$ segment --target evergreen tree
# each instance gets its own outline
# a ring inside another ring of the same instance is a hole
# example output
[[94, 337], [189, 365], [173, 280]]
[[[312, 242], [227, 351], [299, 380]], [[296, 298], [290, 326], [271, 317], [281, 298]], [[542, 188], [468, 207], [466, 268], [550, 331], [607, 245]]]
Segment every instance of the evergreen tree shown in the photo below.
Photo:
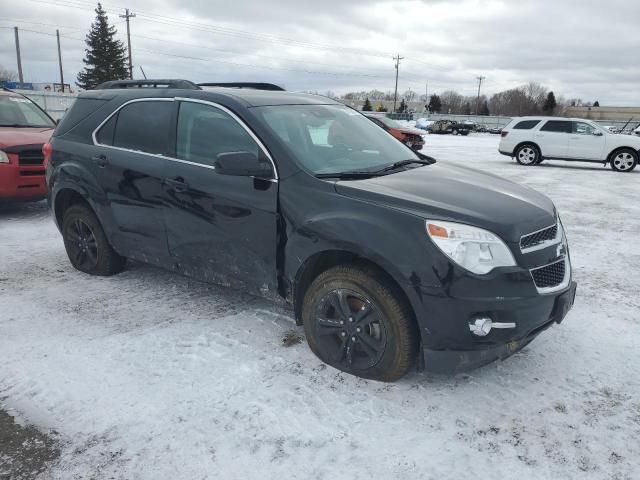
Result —
[[398, 108], [396, 112], [399, 113], [405, 113], [407, 110], [407, 106], [405, 101], [404, 98], [403, 98], [399, 107]]
[[464, 114], [467, 115], [471, 115], [471, 106], [469, 102], [468, 101], [465, 105], [464, 110]]
[[442, 108], [442, 104], [441, 100], [439, 96], [435, 94], [431, 95], [430, 100], [428, 107], [430, 112], [438, 113], [440, 112]]
[[599, 101], [597, 100], [596, 100], [593, 105], [593, 107], [600, 107]]
[[128, 79], [127, 57], [126, 49], [121, 41], [114, 38], [117, 32], [114, 26], [109, 25], [107, 15], [99, 2], [96, 11], [96, 18], [85, 40], [86, 44], [84, 63], [86, 68], [78, 74], [76, 84], [83, 89], [92, 89], [101, 83], [110, 80]]
[[490, 114], [489, 105], [487, 100], [485, 99], [481, 105], [479, 111], [479, 115], [485, 116], [489, 116]]
[[368, 97], [365, 100], [364, 105], [363, 103], [362, 111], [372, 111], [372, 106]]
[[557, 103], [553, 91], [550, 91], [548, 94], [543, 106], [543, 112], [544, 112], [549, 115], [553, 115], [554, 112], [557, 106]]

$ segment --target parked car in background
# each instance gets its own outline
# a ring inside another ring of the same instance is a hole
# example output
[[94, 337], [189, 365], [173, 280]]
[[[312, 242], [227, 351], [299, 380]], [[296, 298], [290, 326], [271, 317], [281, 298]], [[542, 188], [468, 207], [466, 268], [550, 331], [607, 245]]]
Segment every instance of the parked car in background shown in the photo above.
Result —
[[422, 136], [424, 132], [418, 129], [404, 126], [400, 123], [385, 116], [379, 115], [365, 114], [369, 119], [406, 145], [416, 151], [420, 150], [424, 147], [425, 142]]
[[608, 126], [602, 126], [602, 128], [607, 130], [611, 133], [615, 134], [620, 133], [620, 131], [616, 126], [612, 126], [606, 125]]
[[427, 131], [429, 126], [434, 122], [425, 118], [420, 118], [416, 120], [416, 128], [421, 129]]
[[0, 89], [0, 200], [36, 201], [45, 198], [47, 192], [46, 188], [43, 146], [49, 140], [55, 126], [55, 121], [35, 103], [26, 97], [6, 89]]
[[640, 138], [615, 134], [591, 121], [577, 118], [545, 117], [522, 117], [514, 119], [504, 128], [499, 146], [499, 152], [515, 158], [518, 163], [529, 166], [536, 165], [547, 159], [590, 162], [608, 164], [617, 172], [630, 172], [636, 167], [640, 153]]
[[463, 135], [465, 136], [469, 134], [471, 130], [471, 126], [467, 124], [457, 122], [449, 120], [438, 120], [429, 126], [429, 132], [433, 134], [442, 134]]
[[640, 136], [640, 126], [638, 126], [634, 131], [634, 133], [636, 136]]
[[503, 130], [502, 128], [498, 127], [492, 127], [487, 130], [487, 131], [492, 134], [501, 134]]
[[[52, 136], [47, 173], [50, 205], [72, 266], [92, 275], [113, 275], [123, 270], [126, 257], [153, 264], [207, 282], [218, 282], [270, 298], [292, 302], [296, 322], [303, 325], [310, 348], [324, 362], [346, 372], [375, 380], [394, 381], [415, 365], [438, 371], [469, 369], [515, 353], [552, 325], [562, 321], [574, 302], [575, 291], [566, 236], [557, 209], [548, 197], [507, 180], [449, 164], [440, 164], [405, 147], [357, 112], [329, 98], [295, 93], [228, 88], [175, 88], [170, 84], [165, 88], [130, 88], [82, 92]], [[152, 81], [130, 81], [133, 86]]]

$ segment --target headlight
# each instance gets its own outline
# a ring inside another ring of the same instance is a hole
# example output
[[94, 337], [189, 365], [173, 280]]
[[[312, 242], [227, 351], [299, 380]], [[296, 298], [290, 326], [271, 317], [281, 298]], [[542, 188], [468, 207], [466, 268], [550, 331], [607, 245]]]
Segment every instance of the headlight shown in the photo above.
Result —
[[0, 163], [9, 163], [9, 159], [7, 155], [4, 151], [0, 150]]
[[500, 238], [491, 232], [472, 226], [450, 222], [427, 220], [426, 225], [427, 233], [439, 249], [448, 257], [462, 267], [476, 274], [487, 274], [496, 267], [516, 266], [515, 260], [510, 250]]

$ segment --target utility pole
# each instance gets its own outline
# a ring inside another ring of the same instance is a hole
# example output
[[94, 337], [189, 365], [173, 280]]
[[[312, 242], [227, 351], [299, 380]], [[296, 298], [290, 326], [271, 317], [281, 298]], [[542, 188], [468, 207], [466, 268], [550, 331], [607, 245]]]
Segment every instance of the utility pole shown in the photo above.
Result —
[[56, 29], [57, 44], [58, 54], [59, 68], [60, 74], [60, 78], [62, 93], [64, 93], [65, 86], [64, 85], [64, 80], [62, 64], [61, 52], [60, 37], [59, 31], [60, 30]]
[[126, 18], [127, 37], [128, 51], [129, 69], [129, 73], [130, 79], [133, 79], [133, 72], [131, 47], [130, 30], [130, 18], [136, 18], [136, 13], [130, 13], [129, 9], [127, 8], [124, 15], [119, 15], [120, 18]]
[[397, 98], [398, 84], [398, 80], [399, 66], [400, 60], [404, 60], [404, 57], [401, 57], [399, 54], [395, 57], [392, 58], [396, 61], [395, 65], [396, 73], [395, 85], [394, 102], [393, 111], [395, 114], [396, 108]]
[[22, 70], [21, 57], [19, 39], [18, 27], [14, 27], [15, 39], [16, 51], [17, 59], [17, 63], [19, 79], [20, 83], [24, 83], [23, 73]]
[[479, 76], [477, 77], [476, 77], [479, 82], [478, 87], [478, 91], [476, 105], [475, 114], [478, 115], [479, 115], [479, 102], [481, 85], [484, 79], [486, 79], [487, 78], [483, 76]]

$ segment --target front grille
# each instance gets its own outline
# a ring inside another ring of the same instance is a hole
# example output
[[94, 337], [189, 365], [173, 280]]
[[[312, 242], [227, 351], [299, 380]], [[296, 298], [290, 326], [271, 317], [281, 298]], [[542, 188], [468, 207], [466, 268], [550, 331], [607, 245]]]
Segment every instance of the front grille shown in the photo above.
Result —
[[537, 246], [547, 241], [553, 240], [557, 237], [558, 229], [557, 224], [547, 228], [522, 237], [520, 241], [520, 246], [521, 250], [526, 250]]
[[565, 277], [566, 263], [566, 259], [562, 259], [562, 260], [546, 266], [531, 270], [531, 273], [537, 288], [548, 288], [557, 286], [561, 284]]
[[19, 152], [18, 160], [19, 165], [26, 166], [43, 165], [44, 161], [44, 157], [41, 150], [27, 150]]
[[47, 173], [46, 172], [45, 170], [21, 170], [20, 173], [21, 176], [43, 176]]

